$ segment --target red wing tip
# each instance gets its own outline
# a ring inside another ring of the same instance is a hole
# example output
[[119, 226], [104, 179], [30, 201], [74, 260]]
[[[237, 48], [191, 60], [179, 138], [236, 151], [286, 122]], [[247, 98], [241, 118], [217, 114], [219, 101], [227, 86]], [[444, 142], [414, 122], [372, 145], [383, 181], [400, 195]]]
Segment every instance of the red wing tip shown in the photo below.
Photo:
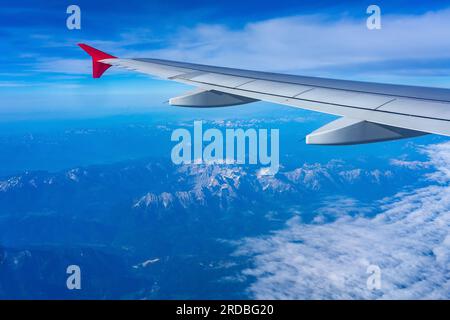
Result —
[[95, 78], [99, 78], [111, 65], [104, 63], [100, 62], [99, 60], [115, 58], [117, 57], [108, 54], [90, 46], [79, 42], [78, 46], [79, 46], [87, 53], [92, 57], [93, 73], [93, 77]]

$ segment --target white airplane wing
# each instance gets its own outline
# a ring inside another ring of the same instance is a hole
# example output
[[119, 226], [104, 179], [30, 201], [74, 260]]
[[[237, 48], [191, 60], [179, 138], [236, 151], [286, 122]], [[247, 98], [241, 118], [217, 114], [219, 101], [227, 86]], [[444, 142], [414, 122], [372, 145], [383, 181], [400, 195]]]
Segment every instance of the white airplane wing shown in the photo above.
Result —
[[221, 107], [248, 103], [260, 100], [335, 115], [342, 117], [309, 134], [306, 141], [311, 144], [340, 145], [364, 143], [397, 139], [422, 135], [429, 133], [450, 136], [450, 89], [372, 83], [301, 76], [253, 71], [180, 62], [155, 59], [123, 59], [112, 56], [84, 44], [79, 45], [92, 57], [94, 78], [98, 78], [112, 65], [140, 72], [163, 79], [171, 80], [195, 86], [199, 90], [168, 100], [171, 105], [190, 107]]

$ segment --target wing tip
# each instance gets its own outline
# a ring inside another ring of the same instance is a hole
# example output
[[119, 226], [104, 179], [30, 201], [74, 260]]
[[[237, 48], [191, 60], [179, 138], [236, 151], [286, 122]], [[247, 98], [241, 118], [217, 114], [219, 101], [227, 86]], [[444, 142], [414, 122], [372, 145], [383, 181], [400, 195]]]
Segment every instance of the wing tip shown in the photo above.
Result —
[[82, 43], [78, 43], [78, 46], [86, 52], [92, 58], [92, 62], [93, 78], [100, 78], [101, 76], [111, 65], [101, 62], [100, 61], [100, 60], [107, 59], [113, 59], [118, 57], [116, 57], [106, 53], [86, 44]]

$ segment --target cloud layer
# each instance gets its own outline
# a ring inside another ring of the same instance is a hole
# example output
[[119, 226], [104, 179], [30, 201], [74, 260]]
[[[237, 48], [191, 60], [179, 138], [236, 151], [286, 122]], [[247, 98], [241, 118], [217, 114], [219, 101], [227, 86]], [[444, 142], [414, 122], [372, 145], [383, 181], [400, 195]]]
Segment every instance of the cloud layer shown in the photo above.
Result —
[[[248, 255], [253, 257], [253, 266], [244, 271], [244, 275], [255, 280], [248, 289], [251, 295], [258, 299], [432, 299], [450, 299], [450, 169], [450, 142], [426, 147], [422, 150], [429, 158], [426, 166], [433, 166], [434, 170], [424, 174], [425, 186], [402, 192], [390, 198], [381, 200], [377, 205], [381, 211], [375, 217], [353, 216], [349, 212], [345, 212], [347, 206], [341, 206], [343, 211], [336, 221], [329, 223], [303, 224], [298, 217], [289, 220], [285, 229], [268, 236], [243, 240], [237, 252], [238, 255]], [[369, 265], [378, 265], [381, 269], [381, 290], [368, 290], [366, 283], [369, 274], [366, 273]]]
[[[343, 15], [321, 14], [284, 17], [249, 23], [237, 30], [223, 25], [199, 25], [191, 29], [183, 28], [178, 34], [171, 37], [166, 46], [160, 50], [149, 51], [148, 54], [169, 59], [182, 60], [259, 69], [295, 72], [336, 72], [337, 69], [358, 67], [360, 73], [375, 73], [381, 70], [392, 69], [401, 74], [410, 70], [419, 70], [421, 74], [442, 74], [443, 69], [448, 70], [448, 59], [450, 59], [450, 42], [447, 31], [450, 27], [450, 10], [443, 10], [419, 15], [391, 15], [387, 13], [382, 15], [382, 30], [367, 30], [366, 25], [367, 15], [362, 11], [360, 17], [350, 17]], [[361, 70], [361, 66], [366, 66], [370, 70]]]

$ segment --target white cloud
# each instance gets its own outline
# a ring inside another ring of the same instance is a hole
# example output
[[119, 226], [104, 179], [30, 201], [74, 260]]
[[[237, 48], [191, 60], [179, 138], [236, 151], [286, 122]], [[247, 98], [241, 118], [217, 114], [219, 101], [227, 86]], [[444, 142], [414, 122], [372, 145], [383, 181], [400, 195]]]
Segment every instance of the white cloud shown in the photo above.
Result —
[[[439, 81], [440, 85], [445, 85], [444, 77], [448, 77], [450, 69], [450, 39], [447, 34], [450, 27], [450, 8], [418, 15], [392, 15], [383, 13], [381, 30], [367, 30], [366, 25], [367, 16], [363, 9], [359, 18], [348, 17], [345, 13], [333, 15], [329, 14], [303, 15], [282, 17], [248, 23], [240, 28], [217, 24], [199, 24], [193, 28], [183, 27], [173, 34], [160, 35], [147, 28], [127, 30], [114, 39], [105, 40], [49, 39], [42, 45], [72, 48], [76, 42], [86, 42], [116, 56], [128, 58], [139, 57], [159, 58], [251, 69], [336, 77], [359, 75], [362, 79], [382, 81], [394, 75], [401, 77], [409, 75], [422, 76], [426, 75], [429, 81]], [[57, 72], [72, 74], [85, 74], [90, 70], [88, 60], [50, 58], [36, 61], [38, 72]], [[435, 62], [441, 59], [448, 61], [441, 61], [438, 68]], [[430, 76], [439, 76], [439, 79], [430, 79]], [[159, 49], [152, 49], [156, 42]], [[389, 74], [382, 68], [389, 68]]]
[[27, 86], [27, 84], [23, 82], [13, 81], [0, 81], [0, 88], [3, 87], [7, 88], [14, 87], [20, 87]]
[[[171, 38], [167, 46], [160, 50], [146, 52], [146, 55], [168, 59], [192, 61], [203, 63], [224, 65], [258, 69], [285, 71], [289, 72], [331, 68], [337, 66], [380, 62], [388, 60], [429, 59], [450, 59], [450, 40], [447, 34], [450, 27], [450, 10], [443, 10], [419, 15], [395, 15], [383, 14], [383, 25], [381, 30], [367, 30], [365, 23], [367, 17], [363, 11], [359, 19], [336, 15], [308, 15], [279, 18], [250, 23], [238, 30], [221, 25], [207, 25], [203, 24], [191, 29], [185, 28]], [[134, 52], [142, 57], [144, 52]]]
[[331, 196], [333, 197], [327, 198], [323, 206], [316, 210], [314, 219], [313, 220], [314, 223], [324, 223], [324, 222], [351, 215], [352, 216], [360, 216], [367, 215], [373, 211], [373, 208], [367, 206], [357, 199], [340, 196]]
[[390, 161], [391, 165], [402, 167], [415, 170], [421, 169], [429, 167], [430, 164], [426, 162], [416, 160], [414, 161], [409, 161], [398, 159], [393, 159]]
[[[264, 237], [246, 239], [241, 242], [237, 254], [253, 256], [253, 266], [244, 271], [244, 275], [256, 278], [249, 288], [250, 293], [257, 299], [321, 299], [325, 298], [342, 299], [352, 298], [367, 299], [422, 299], [431, 298], [446, 299], [450, 297], [450, 171], [450, 142], [427, 147], [422, 150], [428, 157], [428, 161], [434, 168], [433, 172], [424, 174], [428, 185], [412, 190], [403, 192], [377, 203], [381, 212], [373, 218], [345, 215], [330, 223], [324, 224], [302, 224], [297, 217], [289, 220], [285, 229]], [[367, 277], [366, 270], [371, 263], [381, 267], [381, 290], [371, 291], [366, 288]], [[345, 205], [353, 206], [351, 200], [340, 207], [345, 209]]]
[[35, 70], [39, 72], [47, 72], [54, 73], [71, 74], [71, 75], [78, 74], [76, 75], [82, 74], [86, 75], [90, 74], [91, 70], [91, 62], [90, 58], [86, 54], [86, 59], [75, 59], [55, 58], [51, 58], [39, 60], [35, 66]]

